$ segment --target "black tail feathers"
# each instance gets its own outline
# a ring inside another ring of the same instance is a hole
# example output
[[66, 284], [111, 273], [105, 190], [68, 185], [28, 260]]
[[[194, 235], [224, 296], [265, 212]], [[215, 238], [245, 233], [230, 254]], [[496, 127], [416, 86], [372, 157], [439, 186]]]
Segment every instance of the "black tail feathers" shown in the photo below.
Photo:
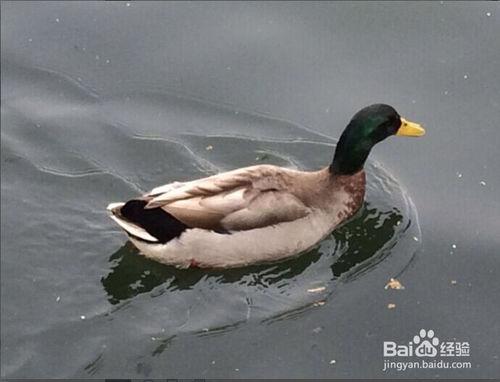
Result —
[[140, 200], [129, 200], [120, 210], [120, 214], [122, 217], [146, 230], [149, 234], [157, 238], [160, 243], [165, 243], [181, 235], [186, 229], [190, 228], [167, 212], [160, 208], [146, 209], [144, 208], [148, 201]]

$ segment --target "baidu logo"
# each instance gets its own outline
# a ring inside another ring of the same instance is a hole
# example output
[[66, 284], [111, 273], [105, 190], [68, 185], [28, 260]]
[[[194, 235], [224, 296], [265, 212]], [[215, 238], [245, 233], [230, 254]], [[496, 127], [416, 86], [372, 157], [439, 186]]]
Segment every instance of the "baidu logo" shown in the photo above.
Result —
[[413, 343], [418, 346], [415, 349], [415, 355], [419, 357], [434, 357], [438, 354], [438, 350], [439, 340], [438, 338], [434, 336], [434, 332], [432, 329], [427, 331], [424, 329], [420, 329], [419, 335], [415, 335], [413, 339]]
[[434, 330], [421, 329], [409, 342], [397, 343], [393, 341], [384, 341], [383, 346], [384, 366], [383, 371], [395, 370], [400, 371], [415, 368], [439, 369], [454, 368], [472, 368], [472, 363], [465, 358], [453, 358], [456, 357], [470, 357], [470, 346], [469, 342], [450, 341], [442, 340], [436, 336]]

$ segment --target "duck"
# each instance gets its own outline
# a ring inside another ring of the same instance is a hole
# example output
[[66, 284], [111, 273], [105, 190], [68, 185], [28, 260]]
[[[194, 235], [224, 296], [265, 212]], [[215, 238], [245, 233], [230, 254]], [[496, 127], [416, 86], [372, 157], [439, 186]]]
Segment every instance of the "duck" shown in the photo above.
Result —
[[362, 109], [354, 115], [343, 131], [336, 145], [332, 163], [318, 170], [303, 171], [267, 164], [249, 166], [190, 181], [167, 183], [126, 202], [108, 204], [109, 215], [127, 235], [129, 239], [142, 255], [158, 262], [180, 268], [233, 268], [280, 261], [304, 254], [357, 212], [362, 206], [365, 195], [366, 181], [364, 165], [373, 146], [391, 136], [421, 137], [426, 133], [423, 127], [400, 116], [392, 106], [385, 104], [373, 104]]

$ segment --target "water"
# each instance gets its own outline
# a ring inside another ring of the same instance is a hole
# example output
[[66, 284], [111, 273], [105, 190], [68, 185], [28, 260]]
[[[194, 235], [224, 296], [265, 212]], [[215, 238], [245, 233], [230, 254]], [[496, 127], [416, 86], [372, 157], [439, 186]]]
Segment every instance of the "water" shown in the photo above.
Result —
[[[2, 377], [187, 377], [382, 377], [382, 340], [408, 341], [422, 328], [433, 329], [439, 337], [470, 341], [472, 369], [393, 372], [396, 376], [492, 377], [498, 374], [498, 283], [498, 189], [497, 126], [499, 78], [493, 64], [498, 43], [489, 36], [499, 27], [490, 4], [397, 5], [335, 4], [211, 4], [140, 3], [18, 4], [3, 2], [2, 7], [2, 102], [1, 106], [2, 222]], [[107, 215], [104, 207], [111, 201], [125, 200], [165, 182], [188, 180], [243, 166], [265, 162], [300, 169], [318, 169], [331, 161], [336, 138], [349, 118], [362, 105], [382, 101], [392, 103], [404, 115], [426, 125], [428, 133], [421, 141], [392, 138], [376, 147], [367, 165], [368, 192], [362, 211], [307, 254], [282, 263], [222, 271], [180, 270], [147, 260], [138, 253]], [[371, 36], [342, 20], [366, 22], [374, 14]], [[391, 277], [402, 281], [405, 290], [383, 289]], [[422, 28], [414, 14], [432, 19]], [[415, 55], [415, 46], [426, 46], [424, 55]], [[390, 64], [395, 56], [401, 58], [398, 68]]]

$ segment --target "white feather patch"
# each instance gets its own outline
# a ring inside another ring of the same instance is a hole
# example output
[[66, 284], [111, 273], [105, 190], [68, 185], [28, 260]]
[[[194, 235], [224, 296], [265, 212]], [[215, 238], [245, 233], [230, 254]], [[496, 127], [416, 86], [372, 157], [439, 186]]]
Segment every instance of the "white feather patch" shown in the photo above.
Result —
[[158, 240], [146, 231], [140, 227], [134, 224], [121, 219], [118, 217], [114, 215], [110, 215], [111, 218], [123, 229], [130, 234], [145, 240], [152, 242], [158, 242]]

